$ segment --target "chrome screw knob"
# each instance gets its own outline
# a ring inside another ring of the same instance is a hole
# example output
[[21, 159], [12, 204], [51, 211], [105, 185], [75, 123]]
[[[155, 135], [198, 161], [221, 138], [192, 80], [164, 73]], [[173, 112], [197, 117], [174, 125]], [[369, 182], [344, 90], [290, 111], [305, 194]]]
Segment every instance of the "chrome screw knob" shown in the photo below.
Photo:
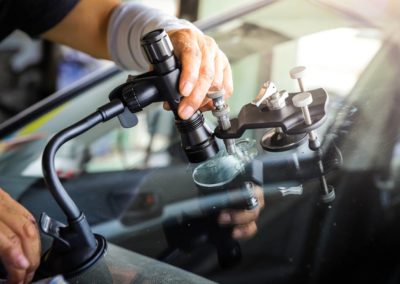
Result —
[[230, 109], [229, 108], [225, 103], [224, 98], [225, 93], [224, 90], [220, 90], [216, 91], [211, 91], [207, 93], [207, 97], [213, 101], [214, 108], [212, 112], [212, 113], [218, 120], [219, 126], [220, 126], [222, 130], [226, 130], [230, 129], [231, 126], [229, 116]]
[[302, 66], [297, 66], [290, 70], [289, 74], [292, 79], [296, 79], [298, 81], [301, 92], [305, 92], [305, 90], [302, 78], [305, 76], [306, 67]]
[[[293, 106], [301, 108], [305, 122], [306, 125], [311, 125], [312, 121], [308, 106], [313, 102], [312, 94], [307, 92], [303, 92], [296, 95], [292, 98]], [[319, 144], [318, 137], [315, 131], [313, 130], [309, 132], [310, 149], [316, 149], [320, 146]]]
[[225, 103], [224, 99], [225, 91], [223, 90], [220, 90], [216, 91], [211, 91], [207, 93], [207, 97], [213, 101], [214, 107], [218, 110], [224, 107]]
[[[228, 106], [225, 104], [224, 97], [225, 93], [224, 90], [220, 90], [216, 91], [211, 91], [207, 93], [207, 97], [213, 101], [214, 109], [211, 113], [218, 119], [218, 123], [219, 127], [223, 130], [228, 130], [232, 127], [231, 126], [229, 115], [230, 110]], [[229, 154], [234, 154], [236, 151], [235, 140], [233, 139], [224, 139], [224, 143]]]

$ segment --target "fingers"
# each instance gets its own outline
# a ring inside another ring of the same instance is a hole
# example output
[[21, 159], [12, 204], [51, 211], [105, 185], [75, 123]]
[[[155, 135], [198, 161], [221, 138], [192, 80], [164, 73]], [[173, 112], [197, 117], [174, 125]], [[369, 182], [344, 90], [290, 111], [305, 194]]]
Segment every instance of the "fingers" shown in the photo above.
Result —
[[232, 232], [232, 236], [234, 239], [238, 239], [243, 240], [248, 239], [254, 236], [257, 232], [257, 226], [255, 221], [251, 222], [251, 223], [243, 225], [235, 226]]
[[261, 209], [263, 209], [265, 205], [265, 202], [263, 188], [261, 186], [255, 185], [254, 188], [254, 193], [256, 198], [257, 198], [259, 206], [257, 206]]
[[234, 88], [233, 87], [233, 81], [232, 70], [226, 55], [221, 52], [222, 53], [224, 69], [223, 72], [223, 81], [222, 86], [225, 92], [225, 99], [227, 99], [232, 96]]
[[175, 54], [179, 59], [182, 65], [179, 86], [179, 90], [182, 96], [186, 96], [190, 95], [197, 81], [201, 64], [202, 57], [200, 48], [198, 44], [197, 36], [195, 32], [189, 29], [178, 30], [169, 32], [169, 36], [174, 46], [174, 50]]
[[194, 30], [185, 29], [168, 32], [176, 54], [182, 64], [179, 88], [180, 93], [184, 96], [179, 106], [178, 113], [182, 119], [187, 119], [198, 109], [209, 109], [210, 105], [210, 100], [205, 96], [210, 89], [217, 89], [226, 88], [229, 97], [232, 93], [232, 75], [228, 60], [223, 52], [219, 50], [218, 46], [212, 38], [204, 35]]
[[259, 207], [256, 208], [251, 210], [230, 210], [224, 211], [220, 214], [219, 219], [219, 223], [222, 224], [228, 224], [243, 225], [251, 222], [257, 219], [259, 215], [260, 211]]
[[5, 206], [8, 208], [8, 213], [1, 216], [2, 222], [8, 226], [18, 237], [20, 241], [23, 251], [24, 255], [27, 259], [29, 263], [28, 272], [32, 272], [35, 271], [39, 264], [40, 258], [40, 248], [39, 233], [36, 224], [33, 217], [23, 207], [13, 200], [13, 202]]
[[220, 213], [218, 220], [219, 224], [224, 225], [235, 225], [232, 233], [232, 237], [238, 239], [246, 239], [251, 237], [257, 232], [257, 228], [256, 221], [259, 216], [260, 212], [264, 207], [264, 196], [262, 188], [258, 186], [254, 186], [254, 193], [258, 201], [258, 206], [251, 210], [225, 210]]
[[29, 221], [23, 226], [23, 230], [25, 234], [22, 240], [22, 246], [25, 254], [28, 259], [30, 265], [27, 270], [26, 283], [30, 282], [33, 278], [35, 271], [39, 267], [40, 263], [40, 255], [41, 249], [39, 233], [37, 228], [36, 223], [31, 223], [33, 222]]
[[26, 209], [13, 199], [12, 199], [10, 195], [1, 189], [0, 190], [0, 205], [6, 206], [7, 207], [11, 210], [18, 213], [19, 214], [26, 217], [34, 222], [35, 220], [34, 218], [27, 209]]
[[4, 223], [0, 222], [0, 256], [3, 264], [8, 273], [7, 277], [9, 283], [24, 283], [26, 276], [26, 272], [29, 267], [29, 263], [28, 259], [24, 255], [20, 241], [17, 235], [11, 230]]
[[32, 280], [35, 271], [39, 265], [40, 261], [40, 241], [39, 234], [36, 223], [32, 215], [23, 207], [15, 201], [6, 193], [0, 190], [0, 210], [2, 213], [0, 216], [0, 256], [9, 275], [9, 283], [27, 283]]
[[219, 216], [218, 220], [220, 224], [228, 224], [243, 225], [255, 221], [258, 217], [263, 207], [264, 209], [264, 196], [261, 186], [254, 186], [254, 194], [258, 201], [258, 205], [256, 208], [249, 210], [223, 210]]
[[223, 88], [224, 74], [225, 65], [226, 63], [224, 57], [226, 58], [222, 51], [218, 48], [215, 42], [213, 42], [216, 47], [216, 50], [214, 59], [214, 73], [213, 80], [211, 84], [211, 89], [215, 90], [219, 90]]
[[[204, 99], [214, 80], [215, 71], [215, 67], [214, 62], [216, 51], [216, 45], [211, 43], [211, 38], [205, 37], [203, 41], [200, 45], [201, 49], [201, 63], [199, 71], [197, 80], [192, 91], [189, 96], [183, 98], [179, 106], [178, 113], [182, 119], [186, 119], [190, 117], [194, 112], [196, 110], [200, 108]], [[183, 65], [182, 63], [182, 71], [183, 69]]]
[[[233, 95], [233, 88], [232, 73], [230, 65], [228, 60], [223, 52], [219, 50], [218, 55], [215, 61], [215, 75], [214, 80], [209, 90], [218, 90], [223, 89], [225, 92], [224, 99], [226, 100]], [[212, 110], [214, 106], [212, 101], [206, 97], [205, 97], [199, 109], [203, 112], [205, 111]]]

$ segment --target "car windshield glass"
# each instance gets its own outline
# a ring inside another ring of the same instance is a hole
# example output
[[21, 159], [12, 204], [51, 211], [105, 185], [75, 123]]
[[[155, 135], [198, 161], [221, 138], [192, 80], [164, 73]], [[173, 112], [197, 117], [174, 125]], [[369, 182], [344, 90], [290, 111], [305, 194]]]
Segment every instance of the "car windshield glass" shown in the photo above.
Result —
[[[365, 1], [352, 1], [353, 7], [334, 0], [305, 1], [283, 0], [272, 3], [220, 24], [205, 32], [214, 38], [231, 62], [234, 81], [234, 94], [228, 101], [231, 118], [237, 117], [242, 107], [253, 101], [266, 81], [273, 81], [279, 91], [285, 90], [290, 94], [300, 92], [299, 83], [290, 77], [289, 72], [295, 66], [304, 65], [307, 69], [303, 81], [305, 89], [317, 97], [327, 92], [329, 99], [326, 109], [326, 121], [315, 131], [322, 145], [317, 151], [310, 149], [307, 134], [298, 147], [280, 151], [264, 151], [259, 142], [275, 129], [254, 129], [246, 131], [240, 140], [247, 159], [227, 157], [224, 152], [201, 168], [189, 163], [184, 154], [172, 114], [155, 103], [138, 114], [139, 124], [131, 129], [123, 129], [116, 118], [93, 129], [63, 146], [56, 158], [57, 172], [71, 195], [85, 213], [94, 230], [118, 245], [161, 260], [221, 283], [266, 283], [289, 282], [299, 278], [301, 282], [331, 283], [347, 275], [357, 280], [382, 279], [381, 272], [389, 270], [386, 280], [395, 275], [396, 255], [392, 250], [398, 247], [396, 221], [399, 213], [400, 177], [399, 111], [399, 33], [393, 33], [393, 25], [376, 16], [371, 22], [365, 13], [357, 13]], [[65, 103], [3, 138], [0, 145], [0, 186], [4, 188], [37, 216], [43, 211], [61, 221], [65, 218], [46, 190], [41, 171], [41, 153], [52, 135], [94, 111], [108, 100], [107, 96], [113, 88], [125, 82], [128, 72], [121, 72], [100, 82]], [[258, 233], [241, 243], [241, 258], [236, 257], [233, 251], [237, 244], [231, 237], [231, 228], [217, 226], [216, 219], [220, 211], [231, 206], [231, 192], [250, 192], [254, 186], [236, 178], [250, 167], [254, 170], [262, 164], [262, 187], [266, 205], [257, 218]], [[370, 1], [368, 11], [390, 14], [391, 1]], [[215, 129], [217, 121], [209, 111], [205, 116], [210, 129]], [[386, 259], [386, 263], [378, 264], [373, 258]], [[381, 2], [388, 2], [384, 8]]]

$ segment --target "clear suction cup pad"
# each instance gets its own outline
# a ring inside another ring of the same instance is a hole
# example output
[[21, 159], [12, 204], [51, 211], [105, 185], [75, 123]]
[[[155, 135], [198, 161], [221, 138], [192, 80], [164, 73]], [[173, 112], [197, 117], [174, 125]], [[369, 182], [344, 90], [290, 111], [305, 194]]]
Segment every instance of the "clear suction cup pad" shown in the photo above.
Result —
[[222, 189], [237, 176], [243, 172], [246, 164], [252, 161], [257, 154], [257, 150], [255, 140], [249, 140], [247, 139], [236, 142], [236, 153], [233, 155], [228, 155], [225, 151], [221, 151], [214, 157], [196, 167], [193, 172], [193, 179], [196, 184], [203, 189]]

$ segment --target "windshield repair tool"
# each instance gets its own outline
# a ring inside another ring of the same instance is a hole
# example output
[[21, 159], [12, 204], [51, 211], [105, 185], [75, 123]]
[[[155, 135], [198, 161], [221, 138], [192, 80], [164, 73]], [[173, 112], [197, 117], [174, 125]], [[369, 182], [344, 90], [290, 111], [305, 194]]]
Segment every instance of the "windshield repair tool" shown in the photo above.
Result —
[[203, 115], [200, 111], [195, 112], [189, 119], [185, 120], [180, 119], [178, 115], [178, 108], [181, 98], [178, 88], [180, 73], [180, 66], [178, 61], [174, 55], [172, 45], [168, 36], [164, 30], [159, 29], [151, 32], [145, 35], [142, 40], [142, 46], [149, 61], [153, 67], [153, 71], [134, 77], [130, 76], [126, 82], [113, 90], [109, 96], [110, 100], [118, 100], [124, 103], [125, 107], [125, 111], [119, 117], [122, 126], [127, 128], [135, 126], [137, 122], [135, 114], [147, 106], [156, 102], [167, 101], [175, 117], [175, 123], [181, 137], [181, 145], [190, 163], [197, 163], [202, 162], [215, 155], [219, 150], [213, 134], [209, 127], [205, 123]]
[[40, 221], [40, 227], [42, 231], [53, 239], [52, 246], [44, 254], [36, 277], [46, 277], [61, 274], [68, 278], [75, 277], [94, 265], [101, 259], [106, 250], [106, 241], [101, 235], [93, 234], [83, 212], [76, 205], [62, 185], [57, 174], [54, 161], [56, 153], [61, 146], [72, 139], [84, 133], [100, 123], [105, 122], [113, 118], [118, 117], [123, 127], [134, 127], [138, 121], [135, 113], [154, 102], [167, 101], [175, 116], [175, 123], [181, 135], [182, 146], [190, 162], [198, 163], [216, 155], [218, 148], [213, 134], [204, 122], [204, 116], [198, 111], [187, 120], [181, 120], [178, 116], [177, 110], [181, 97], [178, 91], [178, 85], [180, 73], [179, 64], [173, 53], [172, 45], [167, 34], [164, 30], [155, 30], [145, 35], [142, 40], [142, 46], [149, 61], [152, 65], [153, 71], [134, 77], [129, 76], [127, 82], [113, 90], [109, 97], [111, 102], [100, 107], [93, 113], [69, 127], [61, 131], [51, 138], [44, 151], [42, 161], [42, 167], [45, 181], [51, 193], [66, 216], [68, 225], [51, 218], [43, 212]]
[[225, 139], [233, 139], [241, 137], [246, 129], [268, 129], [266, 133], [262, 138], [260, 143], [264, 150], [276, 152], [289, 150], [297, 147], [306, 141], [307, 134], [316, 129], [322, 125], [326, 119], [326, 109], [328, 101], [328, 94], [324, 89], [320, 88], [315, 90], [309, 91], [314, 99], [308, 107], [312, 117], [312, 124], [305, 124], [302, 112], [293, 104], [292, 99], [298, 93], [289, 93], [285, 90], [279, 91], [274, 83], [270, 82], [266, 82], [262, 86], [255, 100], [251, 103], [244, 105], [240, 111], [238, 117], [230, 120], [231, 126], [228, 130], [220, 127], [215, 128], [215, 134], [218, 138]]
[[[261, 145], [265, 150], [274, 152], [279, 151], [283, 151], [292, 149], [300, 145], [305, 141], [306, 135], [304, 134], [293, 135], [289, 135], [284, 132], [281, 127], [277, 127], [271, 131], [267, 131], [265, 135], [261, 138]], [[286, 107], [286, 100], [289, 95], [285, 90], [278, 92], [276, 86], [271, 82], [266, 82], [260, 90], [260, 91], [256, 98], [253, 102], [256, 106], [260, 107], [264, 102], [269, 111], [280, 110]], [[260, 96], [265, 88], [265, 94], [260, 97]]]
[[[216, 136], [226, 141], [231, 141], [242, 136], [245, 130], [250, 129], [267, 129], [267, 131], [260, 140], [260, 144], [265, 151], [278, 152], [285, 151], [296, 148], [306, 142], [309, 136], [308, 145], [311, 150], [317, 153], [318, 175], [321, 185], [321, 199], [325, 202], [330, 202], [334, 200], [335, 196], [333, 187], [328, 185], [326, 181], [325, 174], [326, 170], [323, 165], [322, 158], [321, 143], [315, 130], [324, 123], [327, 117], [326, 112], [328, 101], [328, 95], [326, 91], [321, 88], [314, 90], [306, 91], [304, 85], [303, 78], [305, 74], [306, 68], [301, 65], [292, 69], [289, 73], [291, 78], [297, 80], [299, 85], [300, 93], [289, 93], [285, 90], [279, 91], [274, 82], [265, 82], [256, 97], [251, 103], [244, 105], [241, 109], [237, 118], [233, 118], [228, 122], [220, 123], [215, 130]], [[221, 112], [217, 111], [217, 107], [214, 101], [215, 109], [212, 113], [219, 119]], [[253, 173], [260, 170], [254, 170], [254, 162], [253, 164]], [[226, 120], [226, 110], [223, 114]], [[226, 105], [223, 109], [227, 109]]]
[[[142, 40], [142, 46], [149, 61], [152, 65], [152, 71], [135, 77], [129, 76], [127, 82], [114, 89], [109, 96], [110, 102], [100, 107], [93, 113], [74, 124], [61, 131], [51, 138], [43, 153], [42, 165], [45, 182], [54, 198], [66, 216], [67, 225], [55, 220], [43, 213], [40, 219], [40, 229], [54, 241], [43, 257], [36, 277], [47, 277], [61, 274], [68, 279], [79, 275], [97, 263], [105, 254], [107, 243], [101, 235], [93, 234], [83, 212], [76, 205], [62, 185], [57, 174], [55, 166], [55, 155], [62, 145], [101, 123], [117, 117], [123, 127], [133, 127], [139, 122], [135, 114], [154, 102], [167, 101], [175, 117], [175, 122], [181, 136], [182, 147], [189, 161], [193, 163], [203, 162], [217, 155], [219, 150], [212, 131], [205, 124], [203, 115], [198, 110], [189, 120], [181, 120], [178, 116], [178, 108], [181, 98], [178, 89], [180, 73], [179, 64], [173, 53], [171, 42], [164, 30], [156, 30], [145, 35]], [[223, 101], [223, 94], [210, 95], [215, 101], [215, 114], [219, 114], [219, 125], [215, 131], [218, 137], [225, 140], [228, 150], [244, 162], [236, 178], [240, 185], [244, 185], [245, 203], [243, 209], [257, 206], [249, 182], [262, 185], [264, 174], [262, 161], [251, 158], [245, 159], [248, 155], [238, 151], [238, 143], [234, 143], [233, 139], [240, 137], [247, 128], [279, 128], [278, 133], [295, 137], [295, 144], [299, 145], [297, 135], [305, 135], [320, 126], [326, 118], [327, 93], [322, 89], [310, 91], [314, 98], [308, 107], [311, 115], [310, 125], [305, 123], [301, 112], [292, 104], [292, 98], [296, 95], [285, 92], [275, 92], [272, 84], [266, 84], [264, 93], [259, 96], [257, 101], [244, 106], [236, 119], [228, 120], [229, 110]], [[219, 245], [227, 243], [220, 240]], [[320, 169], [324, 172], [322, 163]]]
[[[223, 139], [228, 155], [223, 151], [214, 157], [198, 165], [193, 172], [193, 179], [202, 197], [200, 208], [207, 212], [209, 198], [215, 198], [211, 212], [206, 213], [204, 218], [188, 218], [189, 227], [182, 227], [182, 236], [196, 236], [196, 232], [206, 231], [206, 239], [216, 247], [220, 267], [230, 267], [238, 263], [241, 258], [241, 249], [238, 243], [230, 237], [232, 232], [231, 227], [221, 228], [217, 225], [216, 220], [222, 209], [245, 209], [250, 210], [256, 208], [258, 204], [252, 185], [260, 185], [264, 184], [264, 178], [269, 179], [272, 171], [277, 170], [301, 181], [306, 175], [310, 178], [319, 177], [323, 191], [322, 200], [328, 202], [333, 201], [334, 195], [324, 193], [333, 191], [326, 183], [324, 166], [322, 160], [319, 141], [314, 129], [322, 125], [326, 118], [326, 108], [328, 100], [328, 94], [322, 89], [311, 91], [315, 97], [314, 101], [311, 94], [304, 97], [305, 92], [289, 94], [286, 90], [279, 91], [274, 82], [265, 82], [252, 102], [242, 107], [238, 118], [229, 119], [230, 110], [224, 99], [224, 90], [210, 91], [206, 96], [212, 100], [213, 106], [212, 114], [218, 120], [218, 125], [215, 131], [217, 137]], [[235, 142], [235, 138], [241, 137], [246, 129], [258, 129], [269, 128], [260, 141], [262, 148], [268, 151], [285, 151], [296, 148], [306, 142], [309, 135], [309, 148], [319, 154], [312, 161], [299, 163], [293, 166], [293, 171], [287, 168], [293, 163], [281, 160], [278, 164], [273, 162], [269, 156], [261, 159], [255, 159], [257, 151], [252, 151], [254, 144], [247, 140]], [[305, 67], [296, 67], [290, 72], [291, 76], [299, 81], [300, 89], [304, 91], [304, 85], [302, 79], [305, 71]], [[303, 190], [301, 185], [297, 187], [281, 188], [280, 194], [284, 196], [296, 194], [301, 195]], [[312, 119], [308, 108], [312, 108]], [[208, 229], [198, 229], [202, 226]]]

